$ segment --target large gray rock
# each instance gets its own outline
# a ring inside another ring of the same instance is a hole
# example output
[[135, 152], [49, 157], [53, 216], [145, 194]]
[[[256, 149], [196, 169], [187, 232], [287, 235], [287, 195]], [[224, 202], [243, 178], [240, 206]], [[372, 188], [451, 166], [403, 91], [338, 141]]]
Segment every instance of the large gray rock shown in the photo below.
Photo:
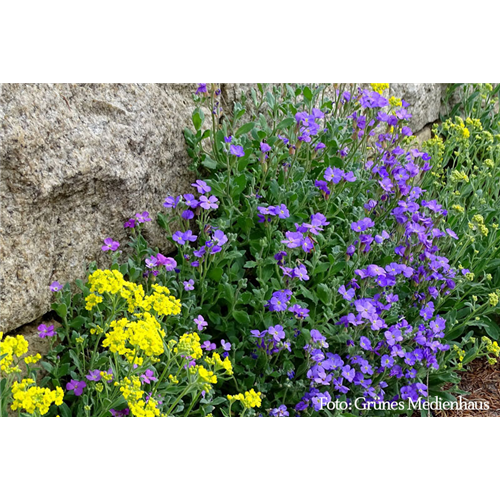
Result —
[[[62, 283], [84, 277], [87, 263], [93, 260], [104, 261], [100, 247], [104, 238], [111, 236], [124, 244], [127, 237], [122, 224], [137, 212], [148, 211], [155, 216], [167, 194], [192, 191], [189, 185], [192, 180], [187, 168], [188, 161], [182, 131], [189, 123], [194, 106], [191, 97], [197, 85], [114, 84], [76, 85], [71, 84], [33, 85], [4, 84], [1, 89], [0, 104], [2, 123], [0, 134], [1, 185], [0, 190], [1, 216], [0, 241], [0, 330], [8, 331], [36, 319], [50, 309], [51, 295], [49, 284], [56, 279]], [[146, 225], [147, 238], [152, 244], [167, 250], [167, 240], [153, 222]]]

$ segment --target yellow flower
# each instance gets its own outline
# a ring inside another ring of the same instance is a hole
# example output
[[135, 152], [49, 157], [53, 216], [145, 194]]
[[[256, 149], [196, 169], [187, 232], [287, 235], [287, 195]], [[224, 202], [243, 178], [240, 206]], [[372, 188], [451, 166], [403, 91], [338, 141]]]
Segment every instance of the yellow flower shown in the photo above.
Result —
[[247, 408], [260, 407], [262, 399], [261, 398], [261, 392], [256, 393], [253, 388], [249, 390], [251, 391], [246, 391], [245, 394], [240, 394], [232, 396], [228, 395], [227, 397], [229, 401], [233, 401], [237, 400], [241, 402], [244, 407]]
[[102, 296], [96, 295], [93, 293], [88, 295], [85, 299], [86, 304], [85, 309], [90, 311], [94, 307], [98, 304], [103, 302], [103, 300]]
[[26, 356], [24, 359], [25, 363], [28, 364], [36, 364], [41, 358], [41, 356], [38, 352], [36, 355], [32, 356]]
[[371, 83], [370, 85], [374, 91], [379, 93], [382, 94], [384, 90], [388, 89], [390, 85], [388, 84], [390, 83]]

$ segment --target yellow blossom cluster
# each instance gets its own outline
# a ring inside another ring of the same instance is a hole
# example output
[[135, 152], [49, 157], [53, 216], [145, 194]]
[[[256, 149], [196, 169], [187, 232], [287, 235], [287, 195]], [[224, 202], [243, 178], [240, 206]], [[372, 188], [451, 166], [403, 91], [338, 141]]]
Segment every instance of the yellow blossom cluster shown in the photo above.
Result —
[[143, 361], [139, 354], [141, 350], [146, 356], [158, 356], [164, 352], [163, 341], [165, 334], [155, 317], [146, 312], [133, 315], [137, 318], [137, 321], [130, 321], [126, 318], [115, 320], [110, 324], [110, 329], [106, 334], [102, 345], [108, 348], [111, 352], [119, 354], [126, 357], [129, 361], [141, 365]]
[[486, 350], [488, 353], [493, 355], [493, 357], [488, 357], [488, 362], [492, 365], [497, 363], [497, 359], [495, 359], [500, 357], [500, 346], [497, 341], [493, 341], [489, 338], [485, 336], [481, 339], [484, 344], [485, 344], [486, 348]]
[[190, 356], [195, 359], [201, 358], [203, 354], [201, 347], [199, 335], [195, 332], [191, 333], [186, 333], [181, 336], [178, 342], [172, 339], [169, 343], [169, 347], [173, 350], [175, 354], [178, 354]]
[[253, 388], [249, 390], [251, 391], [247, 391], [243, 394], [241, 393], [233, 396], [229, 395], [227, 397], [230, 402], [235, 401], [240, 401], [245, 408], [261, 407], [261, 392], [256, 393]]
[[484, 223], [484, 219], [482, 215], [478, 214], [475, 214], [472, 219], [472, 223], [469, 223], [469, 228], [473, 230], [479, 230], [483, 236], [488, 236], [489, 232], [489, 230]]
[[93, 293], [86, 297], [86, 309], [90, 310], [103, 300], [101, 296], [94, 293], [102, 294], [107, 293], [114, 295], [118, 294], [127, 301], [129, 313], [133, 313], [137, 308], [147, 312], [153, 309], [159, 315], [175, 315], [180, 313], [181, 309], [181, 305], [180, 301], [171, 295], [168, 288], [155, 284], [153, 286], [153, 294], [146, 296], [143, 287], [132, 282], [126, 281], [118, 270], [103, 270], [99, 269], [89, 276], [90, 291]]
[[493, 292], [488, 295], [489, 297], [489, 305], [492, 305], [490, 306], [495, 307], [499, 302], [500, 297], [497, 293]]
[[229, 376], [233, 375], [233, 371], [231, 361], [227, 356], [223, 361], [221, 357], [218, 353], [214, 352], [211, 357], [206, 356], [205, 361], [208, 365], [213, 366], [224, 369]]
[[159, 315], [176, 315], [180, 313], [181, 309], [181, 305], [180, 300], [170, 295], [169, 289], [154, 283], [153, 288], [154, 292], [143, 300], [140, 307], [146, 311], [148, 311], [152, 308]]
[[33, 379], [27, 378], [19, 382], [15, 381], [12, 386], [12, 393], [13, 399], [12, 410], [22, 409], [31, 414], [38, 411], [40, 415], [46, 414], [53, 403], [59, 407], [63, 402], [64, 391], [59, 387], [54, 390], [37, 387]]
[[127, 376], [121, 383], [117, 382], [114, 384], [120, 387], [120, 390], [124, 398], [127, 402], [131, 412], [136, 417], [155, 417], [160, 416], [160, 410], [157, 408], [158, 402], [154, 399], [150, 397], [147, 402], [143, 398], [144, 392], [141, 388], [141, 382], [137, 376], [133, 376], [130, 380]]
[[371, 83], [370, 85], [374, 91], [379, 93], [382, 94], [384, 90], [389, 89], [389, 83]]
[[458, 182], [456, 183], [463, 181], [467, 183], [469, 182], [469, 178], [468, 175], [463, 172], [461, 172], [457, 170], [453, 170], [450, 177], [452, 182]]
[[[12, 336], [7, 336], [3, 341], [3, 332], [0, 332], [0, 357], [4, 356], [0, 361], [0, 371], [6, 374], [22, 372], [15, 362], [14, 357], [20, 358], [22, 356], [27, 353], [29, 344], [22, 335]], [[37, 361], [29, 361], [33, 363]]]
[[[465, 125], [464, 121], [461, 117], [457, 116], [454, 123], [452, 119], [446, 120], [443, 125], [443, 128], [445, 131], [453, 133], [457, 137], [459, 141], [467, 141], [470, 136], [470, 131]], [[471, 124], [476, 125], [476, 122], [471, 122]]]
[[401, 107], [402, 105], [402, 99], [400, 98], [396, 98], [395, 96], [391, 96], [389, 100], [390, 105], [394, 107]]

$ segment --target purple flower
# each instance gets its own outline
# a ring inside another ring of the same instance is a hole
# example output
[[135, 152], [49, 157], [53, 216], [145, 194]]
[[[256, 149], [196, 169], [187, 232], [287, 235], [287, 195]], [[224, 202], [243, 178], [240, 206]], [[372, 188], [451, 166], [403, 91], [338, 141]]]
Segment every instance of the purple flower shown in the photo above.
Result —
[[311, 223], [305, 223], [304, 226], [309, 229], [312, 233], [318, 235], [320, 230], [321, 231], [323, 230], [323, 226], [326, 226], [330, 224], [326, 219], [324, 215], [320, 213], [315, 213], [317, 214], [311, 215]]
[[123, 227], [126, 228], [134, 228], [136, 226], [136, 222], [134, 218], [130, 218], [128, 221], [123, 224]]
[[208, 199], [206, 196], [202, 195], [200, 198], [200, 206], [206, 210], [211, 209], [217, 209], [218, 207], [218, 203], [217, 205], [218, 199], [214, 196], [210, 196]]
[[[260, 142], [260, 148], [262, 153], [266, 153], [270, 151], [271, 151], [272, 147], [267, 144], [268, 143]], [[241, 156], [243, 156], [242, 154]]]
[[199, 315], [194, 321], [196, 323], [197, 327], [198, 330], [201, 331], [205, 328], [204, 327], [208, 326], [208, 324], [203, 317], [204, 316]]
[[288, 307], [288, 303], [290, 300], [292, 293], [290, 290], [280, 290], [272, 293], [272, 297], [266, 304], [270, 311], [285, 311]]
[[243, 157], [245, 154], [242, 146], [238, 145], [231, 145], [230, 148], [230, 154], [231, 154], [238, 157]]
[[315, 151], [316, 151], [326, 148], [326, 145], [323, 143], [322, 142], [318, 143], [315, 147]]
[[88, 375], [86, 375], [86, 377], [89, 381], [93, 381], [97, 382], [97, 381], [101, 380], [101, 374], [99, 369], [95, 369], [97, 370], [90, 370]]
[[201, 180], [198, 180], [194, 183], [190, 185], [194, 187], [195, 187], [201, 195], [202, 194], [206, 194], [210, 192], [211, 191], [211, 187], [206, 184], [207, 183]]
[[401, 131], [402, 135], [407, 136], [411, 136], [412, 134], [412, 132], [410, 128], [406, 126], [403, 126]]
[[127, 417], [130, 413], [130, 409], [128, 408], [124, 408], [126, 409], [120, 410], [111, 409], [110, 412], [111, 413], [113, 417]]
[[308, 317], [309, 309], [301, 307], [299, 304], [293, 304], [295, 305], [288, 307], [288, 311], [292, 312], [297, 319], [303, 319], [307, 317]]
[[144, 384], [149, 384], [155, 381], [159, 381], [158, 380], [154, 375], [154, 373], [152, 370], [148, 369], [147, 369], [144, 374], [141, 375], [140, 378]]
[[115, 251], [119, 248], [120, 244], [120, 243], [115, 241], [114, 242], [112, 238], [106, 238], [104, 241], [104, 245], [101, 247], [102, 251]]
[[344, 177], [345, 174], [344, 171], [338, 168], [334, 168], [328, 167], [325, 172], [324, 177], [325, 180], [329, 182], [333, 182], [334, 184], [338, 184]]
[[172, 236], [172, 238], [173, 240], [181, 245], [183, 245], [187, 242], [184, 239], [184, 233], [180, 232], [182, 231], [176, 231]]
[[184, 288], [187, 292], [188, 291], [194, 290], [194, 281], [195, 280], [191, 279], [183, 282]]
[[197, 237], [197, 235], [193, 235], [192, 231], [191, 230], [187, 230], [187, 231], [183, 233], [183, 238], [185, 242], [189, 241], [193, 242], [196, 241]]
[[49, 337], [53, 337], [56, 333], [54, 327], [54, 325], [48, 325], [42, 324], [38, 326], [39, 336], [41, 338]]
[[277, 325], [269, 327], [268, 332], [273, 338], [276, 342], [279, 342], [285, 338], [285, 333], [282, 326], [280, 325]]
[[338, 293], [340, 293], [344, 299], [349, 301], [349, 302], [353, 299], [355, 294], [355, 290], [352, 288], [351, 288], [348, 290], [345, 289], [347, 288], [343, 285], [338, 289]]
[[362, 232], [374, 226], [374, 222], [368, 217], [367, 217], [351, 224], [351, 229], [356, 232]]
[[199, 85], [196, 91], [196, 95], [200, 94], [201, 93], [207, 93], [207, 84], [205, 83], [200, 83], [197, 85]]
[[227, 143], [231, 143], [232, 140], [232, 136], [225, 136], [224, 138], [224, 142]]
[[280, 219], [284, 219], [289, 217], [289, 212], [285, 204], [281, 204], [281, 205], [274, 207], [274, 215], [277, 215]]
[[[208, 340], [201, 344], [201, 346], [202, 348], [207, 351], [215, 350], [216, 348], [216, 344], [214, 343], [212, 343]], [[196, 323], [196, 320], [195, 321]]]
[[189, 220], [194, 218], [194, 213], [190, 210], [186, 210], [182, 212], [181, 217], [186, 220]]
[[165, 198], [165, 202], [163, 204], [164, 207], [169, 208], [176, 208], [180, 200], [180, 196], [175, 197], [175, 199], [173, 196], [169, 196]]
[[50, 290], [53, 292], [57, 292], [61, 290], [64, 287], [57, 281], [53, 281], [50, 286]]
[[157, 265], [164, 265], [167, 271], [171, 271], [177, 266], [177, 262], [173, 258], [169, 257], [166, 257], [159, 253], [156, 256], [157, 261]]
[[149, 212], [145, 211], [141, 213], [136, 213], [135, 216], [138, 222], [140, 223], [144, 223], [152, 220], [151, 219], [149, 216]]
[[158, 265], [158, 260], [153, 256], [146, 258], [145, 261], [147, 267], [150, 268], [156, 267], [157, 263]]
[[361, 336], [360, 339], [360, 346], [365, 350], [372, 350], [371, 342], [367, 337], [363, 336]]
[[387, 368], [391, 368], [394, 364], [394, 360], [391, 356], [387, 355], [383, 355], [381, 359], [381, 365], [384, 369]]
[[185, 204], [192, 209], [194, 209], [199, 205], [199, 201], [196, 199], [194, 195], [190, 194], [186, 194], [183, 196]]
[[221, 345], [224, 350], [226, 351], [230, 351], [232, 346], [231, 343], [227, 342], [223, 339], [221, 341]]
[[309, 279], [305, 265], [301, 264], [298, 268], [293, 269], [292, 276], [293, 278], [297, 278], [301, 281], [308, 281]]
[[284, 405], [280, 405], [279, 408], [275, 408], [270, 410], [269, 415], [271, 417], [289, 417], [289, 412], [287, 411], [287, 407]]
[[72, 380], [66, 384], [66, 389], [69, 391], [73, 390], [75, 396], [80, 396], [83, 392], [83, 390], [87, 385], [84, 381]]
[[446, 231], [451, 238], [452, 236], [452, 238], [457, 240], [459, 239], [455, 232], [449, 228], [447, 228]]

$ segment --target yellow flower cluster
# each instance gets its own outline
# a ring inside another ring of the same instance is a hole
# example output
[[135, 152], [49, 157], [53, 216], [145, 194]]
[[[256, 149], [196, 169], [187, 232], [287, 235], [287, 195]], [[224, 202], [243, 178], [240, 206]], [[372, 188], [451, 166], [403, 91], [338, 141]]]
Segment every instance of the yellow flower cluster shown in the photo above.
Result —
[[453, 209], [460, 213], [464, 213], [464, 207], [463, 207], [460, 205], [456, 204], [452, 206]]
[[166, 287], [161, 286], [154, 283], [153, 288], [154, 292], [143, 300], [141, 304], [141, 308], [148, 312], [152, 308], [160, 315], [176, 315], [180, 313], [181, 309], [181, 305], [180, 300], [170, 295], [170, 290]]
[[91, 293], [85, 299], [86, 304], [85, 309], [90, 311], [94, 307], [98, 304], [102, 302], [103, 300], [102, 296]]
[[484, 219], [482, 215], [478, 214], [477, 214], [473, 216], [472, 221], [476, 224], [469, 223], [469, 227], [473, 230], [479, 229], [479, 230], [483, 236], [488, 236], [489, 232], [489, 230], [484, 223]]
[[165, 334], [155, 317], [146, 312], [133, 315], [139, 319], [136, 321], [130, 321], [126, 318], [113, 321], [110, 325], [110, 329], [106, 334], [102, 345], [109, 348], [110, 351], [125, 356], [131, 362], [141, 365], [143, 361], [138, 352], [141, 351], [147, 356], [158, 356], [164, 352], [163, 343], [163, 338]]
[[13, 403], [11, 407], [13, 410], [22, 409], [31, 414], [37, 411], [42, 415], [47, 413], [52, 403], [59, 407], [63, 402], [64, 391], [59, 387], [54, 390], [37, 387], [33, 379], [27, 378], [20, 382], [15, 381], [12, 386]]
[[25, 363], [28, 364], [36, 364], [41, 358], [42, 357], [41, 354], [37, 353], [36, 355], [32, 356], [26, 356], [24, 359]]
[[382, 94], [384, 90], [389, 89], [389, 83], [371, 83], [370, 85], [374, 91], [379, 93]]
[[157, 407], [158, 402], [152, 398], [149, 398], [147, 402], [143, 399], [144, 392], [141, 388], [141, 383], [138, 377], [135, 376], [130, 379], [126, 376], [121, 383], [116, 382], [115, 385], [120, 387], [123, 396], [127, 402], [131, 412], [136, 417], [155, 417], [160, 416], [160, 411]]
[[238, 394], [233, 396], [229, 395], [227, 397], [229, 401], [240, 401], [245, 408], [261, 407], [261, 392], [256, 393], [253, 388], [249, 391], [246, 391], [245, 394]]
[[495, 307], [499, 302], [500, 297], [496, 294], [498, 293], [493, 292], [488, 295], [489, 297], [489, 304], [493, 307]]
[[[153, 293], [147, 297], [142, 286], [125, 280], [120, 272], [116, 270], [105, 270], [97, 269], [88, 279], [91, 292], [96, 292], [100, 294], [107, 293], [115, 295], [118, 294], [127, 301], [129, 313], [133, 313], [135, 309], [139, 308], [145, 311], [149, 311], [152, 309], [159, 315], [175, 315], [180, 313], [181, 309], [181, 305], [180, 301], [171, 295], [169, 289], [156, 284], [153, 285]], [[103, 298], [93, 293], [86, 297], [86, 309], [91, 311], [94, 306], [102, 301]]]
[[27, 353], [29, 344], [22, 335], [12, 336], [7, 336], [5, 340], [1, 340], [3, 337], [3, 332], [0, 332], [0, 357], [5, 356], [0, 361], [0, 371], [8, 374], [21, 372], [21, 369], [17, 366], [17, 362], [14, 366], [14, 355], [18, 358]]
[[396, 98], [395, 96], [391, 96], [389, 100], [390, 105], [396, 107], [401, 107], [402, 105], [402, 99], [400, 98]]
[[[466, 141], [470, 136], [470, 131], [465, 125], [464, 120], [460, 117], [455, 117], [455, 123], [450, 119], [446, 120], [443, 125], [443, 129], [450, 132], [454, 133], [459, 140], [460, 141]], [[475, 121], [470, 123], [475, 124]]]
[[451, 172], [451, 176], [450, 177], [453, 183], [454, 182], [458, 182], [463, 181], [467, 183], [469, 182], [469, 178], [468, 175], [463, 172], [460, 172], [456, 170], [455, 170]]
[[231, 361], [227, 356], [223, 361], [218, 353], [214, 352], [211, 357], [205, 357], [205, 360], [208, 365], [214, 366], [217, 368], [221, 368], [225, 370], [228, 375], [233, 375], [233, 371]]
[[208, 370], [199, 364], [194, 370], [197, 370], [200, 380], [203, 384], [203, 391], [209, 392], [212, 388], [211, 384], [217, 384], [217, 377], [213, 372]]
[[497, 359], [494, 358], [500, 358], [500, 346], [499, 346], [497, 341], [493, 341], [489, 338], [485, 336], [480, 340], [486, 345], [486, 349], [488, 353], [493, 355], [493, 357], [488, 357], [488, 360], [489, 364], [493, 365], [493, 364], [497, 363]]
[[201, 347], [199, 335], [195, 332], [191, 333], [186, 333], [181, 336], [178, 342], [174, 340], [169, 342], [169, 347], [173, 350], [175, 354], [180, 354], [190, 356], [195, 359], [201, 358], [203, 354]]

